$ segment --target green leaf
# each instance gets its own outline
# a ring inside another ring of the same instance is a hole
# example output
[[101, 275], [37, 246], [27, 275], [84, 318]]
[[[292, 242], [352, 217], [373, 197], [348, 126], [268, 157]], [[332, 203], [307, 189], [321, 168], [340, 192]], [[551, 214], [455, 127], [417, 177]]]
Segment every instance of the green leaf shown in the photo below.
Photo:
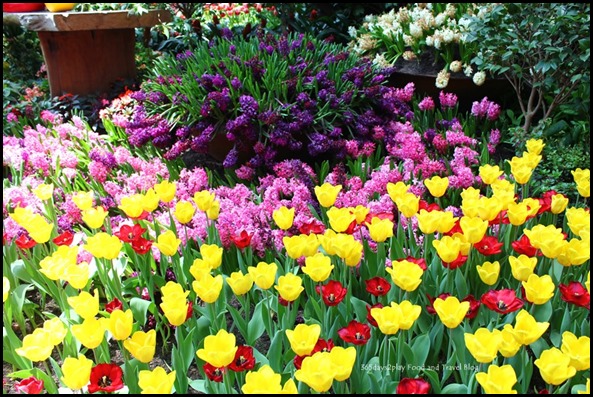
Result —
[[533, 309], [533, 317], [539, 322], [548, 322], [552, 315], [553, 311], [552, 301], [550, 299], [549, 301], [542, 305], [536, 305]]
[[247, 333], [246, 340], [248, 345], [253, 346], [258, 338], [259, 339], [265, 330], [263, 318], [263, 311], [264, 301], [260, 301], [256, 306], [253, 313], [252, 317], [249, 321], [247, 328]]
[[467, 386], [463, 384], [453, 383], [452, 383], [445, 386], [440, 393], [441, 394], [468, 394], [469, 392]]
[[130, 308], [132, 312], [134, 318], [139, 324], [143, 325], [145, 324], [148, 310], [152, 302], [150, 301], [135, 297], [130, 298]]
[[284, 330], [277, 330], [271, 341], [267, 354], [270, 366], [275, 372], [280, 373], [283, 369], [281, 365], [282, 351], [283, 340], [285, 336], [284, 334]]
[[203, 394], [208, 394], [206, 387], [207, 380], [205, 379], [197, 379], [190, 382], [189, 385], [191, 387], [195, 390]]

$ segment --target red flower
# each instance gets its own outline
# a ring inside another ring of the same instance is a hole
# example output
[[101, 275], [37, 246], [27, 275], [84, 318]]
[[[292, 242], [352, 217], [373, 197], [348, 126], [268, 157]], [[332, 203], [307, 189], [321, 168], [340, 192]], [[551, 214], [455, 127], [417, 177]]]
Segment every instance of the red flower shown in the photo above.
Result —
[[383, 277], [376, 276], [372, 278], [365, 281], [366, 287], [366, 291], [370, 293], [375, 296], [382, 296], [387, 294], [391, 288], [391, 284]]
[[430, 204], [426, 201], [422, 199], [420, 199], [419, 202], [419, 206], [418, 210], [420, 211], [422, 209], [426, 210], [428, 212], [441, 210], [441, 207], [436, 203], [430, 203]]
[[442, 293], [435, 297], [431, 297], [431, 296], [427, 294], [427, 297], [430, 303], [430, 305], [426, 306], [426, 309], [429, 314], [433, 315], [437, 314], [433, 306], [434, 301], [438, 298], [444, 300], [452, 294], [448, 293]]
[[15, 383], [15, 388], [18, 393], [23, 394], [41, 394], [44, 387], [44, 383], [43, 380], [38, 379], [33, 376], [23, 379], [20, 381]]
[[74, 238], [74, 234], [69, 231], [64, 231], [64, 232], [56, 237], [52, 240], [56, 245], [61, 246], [63, 245], [68, 246], [71, 244]]
[[371, 309], [374, 308], [382, 308], [383, 306], [383, 304], [379, 303], [377, 303], [371, 306], [367, 304], [366, 306], [367, 312], [367, 318], [366, 318], [369, 323], [375, 327], [377, 327], [378, 326], [376, 321], [374, 318], [371, 314]]
[[407, 256], [407, 257], [403, 259], [406, 260], [410, 262], [415, 263], [421, 267], [424, 272], [425, 270], [426, 272], [427, 268], [426, 262], [424, 258], [416, 258], [411, 256]]
[[325, 225], [321, 222], [314, 218], [313, 218], [300, 226], [298, 230], [302, 234], [307, 234], [305, 235], [314, 234], [323, 234], [325, 230]]
[[548, 190], [548, 191], [544, 193], [542, 197], [538, 199], [540, 206], [538, 210], [538, 215], [551, 210], [551, 206], [552, 198], [555, 195], [559, 193], [554, 190]]
[[131, 243], [132, 248], [137, 254], [142, 255], [147, 253], [151, 250], [152, 242], [151, 240], [146, 239], [142, 237], [139, 237], [134, 240]]
[[231, 235], [230, 238], [233, 243], [237, 248], [242, 249], [250, 245], [251, 239], [252, 236], [245, 230], [242, 230], [239, 234]]
[[481, 300], [482, 303], [491, 310], [495, 311], [501, 314], [505, 314], [516, 311], [522, 308], [524, 304], [523, 300], [517, 297], [515, 291], [510, 289], [503, 289], [499, 290], [491, 290], [482, 295]]
[[321, 294], [322, 298], [324, 302], [327, 306], [336, 306], [343, 300], [347, 293], [347, 289], [339, 281], [331, 280], [325, 285], [316, 285], [316, 291]]
[[373, 218], [379, 218], [380, 220], [387, 219], [393, 221], [394, 218], [393, 213], [385, 212], [381, 212], [379, 213], [371, 213], [367, 214], [367, 215], [362, 223], [362, 224], [371, 223]]
[[493, 255], [501, 253], [501, 248], [503, 245], [503, 243], [498, 241], [497, 237], [491, 236], [484, 236], [483, 239], [473, 245], [482, 255], [487, 256]]
[[470, 303], [470, 307], [465, 317], [465, 318], [472, 319], [476, 317], [478, 313], [479, 308], [481, 304], [481, 302], [475, 298], [471, 293], [470, 295], [469, 295], [462, 299], [462, 303], [463, 301], [467, 301]]
[[112, 301], [107, 303], [105, 306], [105, 310], [109, 313], [111, 313], [115, 310], [120, 309], [118, 310], [123, 310], [123, 306], [121, 301], [114, 297]]
[[28, 234], [29, 233], [24, 233], [19, 236], [15, 241], [16, 245], [21, 249], [28, 249], [32, 248], [37, 244], [35, 240], [31, 239]]
[[326, 340], [319, 338], [315, 346], [309, 355], [299, 356], [298, 355], [293, 359], [293, 363], [296, 369], [300, 369], [304, 358], [311, 356], [318, 352], [328, 352], [332, 350], [334, 346], [332, 339]]
[[347, 343], [351, 343], [357, 345], [363, 345], [367, 343], [371, 336], [370, 328], [367, 324], [361, 323], [355, 320], [351, 320], [347, 327], [342, 328], [338, 330], [338, 334], [342, 340], [343, 340]]
[[123, 375], [123, 371], [118, 365], [102, 363], [97, 365], [91, 369], [90, 382], [88, 389], [89, 393], [93, 393], [101, 391], [104, 392], [111, 393], [123, 388], [124, 384], [122, 379]]
[[511, 245], [514, 250], [519, 254], [529, 256], [529, 257], [542, 256], [542, 253], [530, 243], [528, 236], [524, 234], [520, 239], [512, 242]]
[[253, 354], [253, 348], [249, 346], [243, 345], [239, 345], [233, 361], [228, 367], [232, 370], [238, 372], [254, 369], [255, 365], [255, 358]]
[[430, 383], [425, 380], [421, 378], [403, 378], [399, 383], [396, 390], [396, 394], [428, 394], [430, 390]]
[[127, 225], [122, 225], [117, 233], [113, 234], [118, 237], [122, 242], [132, 243], [136, 240], [139, 239], [146, 230], [146, 229], [138, 224], [134, 224], [133, 226]]
[[187, 312], [186, 317], [186, 321], [192, 317], [193, 313], [193, 301], [189, 300]]
[[449, 232], [443, 234], [446, 235], [451, 236], [457, 233], [463, 234], [463, 231], [460, 225], [460, 220], [458, 219], [455, 223], [453, 227]]
[[453, 270], [458, 268], [462, 266], [467, 261], [468, 257], [463, 255], [460, 253], [456, 259], [453, 262], [449, 263], [442, 261], [443, 266], [448, 269]]
[[203, 366], [204, 371], [206, 375], [211, 381], [218, 382], [222, 382], [223, 380], [223, 376], [225, 369], [223, 368], [215, 367], [208, 363], [205, 363]]
[[574, 304], [578, 306], [583, 307], [589, 310], [590, 308], [590, 293], [586, 289], [581, 283], [575, 281], [571, 281], [568, 285], [564, 284], [559, 284], [558, 288], [560, 289], [561, 295], [562, 300]]

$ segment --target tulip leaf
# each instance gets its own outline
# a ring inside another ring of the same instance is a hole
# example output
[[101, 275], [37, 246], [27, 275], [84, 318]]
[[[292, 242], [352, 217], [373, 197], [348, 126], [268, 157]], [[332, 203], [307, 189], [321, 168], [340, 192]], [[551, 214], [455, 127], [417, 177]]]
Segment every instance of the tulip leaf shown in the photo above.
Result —
[[130, 308], [133, 314], [134, 319], [140, 324], [144, 325], [146, 322], [147, 313], [148, 309], [152, 302], [150, 301], [135, 297], [130, 298]]
[[364, 301], [354, 296], [353, 295], [350, 299], [353, 308], [357, 318], [359, 322], [366, 322], [367, 312], [367, 308], [366, 310], [367, 303]]
[[541, 353], [549, 348], [549, 346], [545, 340], [543, 339], [545, 338], [540, 338], [537, 340], [529, 345], [535, 356], [536, 357], [540, 357]]
[[463, 297], [468, 295], [468, 288], [467, 283], [463, 274], [461, 271], [457, 271], [455, 279], [456, 293], [459, 296], [463, 296]]
[[248, 345], [253, 346], [256, 340], [259, 339], [265, 330], [264, 322], [262, 315], [263, 305], [264, 301], [260, 301], [255, 308], [252, 317], [249, 321], [247, 328], [247, 334], [245, 337]]
[[225, 304], [232, 317], [234, 325], [236, 325], [240, 333], [245, 339], [250, 346], [252, 343], [248, 337], [248, 329], [247, 322], [235, 307], [228, 303]]
[[439, 380], [438, 375], [436, 371], [432, 369], [424, 369], [423, 371], [425, 376], [428, 378], [431, 385], [431, 392], [435, 394], [439, 394], [441, 393], [441, 389]]
[[414, 359], [413, 364], [417, 366], [423, 366], [426, 362], [430, 349], [431, 345], [429, 336], [426, 333], [415, 338], [412, 344], [411, 349], [414, 355]]
[[198, 379], [191, 381], [189, 384], [190, 387], [199, 392], [203, 394], [208, 394], [208, 392], [206, 388], [206, 379]]
[[549, 301], [542, 305], [536, 305], [533, 309], [533, 315], [538, 322], [547, 322], [549, 321], [551, 317], [553, 312], [553, 308], [551, 300], [549, 300]]
[[282, 350], [283, 340], [285, 336], [284, 334], [285, 330], [277, 330], [271, 341], [267, 354], [270, 366], [276, 373], [280, 373], [282, 369], [281, 366]]
[[468, 394], [468, 389], [466, 385], [462, 384], [454, 383], [452, 383], [445, 386], [440, 393], [441, 394]]

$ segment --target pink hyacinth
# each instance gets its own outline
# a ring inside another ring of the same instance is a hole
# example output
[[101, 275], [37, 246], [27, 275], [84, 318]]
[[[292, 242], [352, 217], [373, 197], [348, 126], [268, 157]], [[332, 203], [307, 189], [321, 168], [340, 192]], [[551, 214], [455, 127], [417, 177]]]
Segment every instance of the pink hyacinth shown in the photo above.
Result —
[[452, 93], [445, 93], [444, 91], [440, 91], [439, 95], [439, 99], [441, 106], [442, 109], [451, 108], [455, 107], [457, 104], [458, 99], [457, 95], [456, 95]]
[[421, 111], [429, 111], [434, 110], [435, 106], [435, 105], [434, 101], [432, 97], [424, 97], [420, 102], [418, 106]]

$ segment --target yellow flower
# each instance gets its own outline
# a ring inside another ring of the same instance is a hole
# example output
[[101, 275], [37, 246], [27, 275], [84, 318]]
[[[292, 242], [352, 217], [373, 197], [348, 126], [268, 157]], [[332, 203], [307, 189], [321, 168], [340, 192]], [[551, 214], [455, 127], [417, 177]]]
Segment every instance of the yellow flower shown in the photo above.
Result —
[[436, 232], [443, 234], [447, 233], [454, 227], [456, 223], [459, 218], [458, 217], [454, 217], [452, 212], [448, 211], [431, 211], [436, 212], [439, 216], [439, 222], [437, 223], [437, 227]]
[[556, 287], [550, 275], [539, 276], [535, 274], [531, 274], [526, 281], [522, 282], [525, 292], [526, 299], [530, 302], [536, 305], [541, 305], [546, 303], [553, 297]]
[[590, 169], [586, 169], [576, 168], [576, 169], [571, 171], [572, 176], [573, 174], [573, 179], [575, 182], [584, 181], [589, 181], [590, 179]]
[[108, 213], [104, 209], [103, 207], [97, 207], [95, 208], [91, 208], [83, 211], [82, 215], [82, 219], [90, 228], [97, 229], [103, 226], [104, 221]]
[[134, 332], [130, 338], [123, 341], [124, 348], [130, 352], [134, 358], [143, 363], [149, 363], [154, 357], [156, 349], [156, 331], [153, 329], [147, 332], [139, 331]]
[[303, 361], [300, 369], [295, 372], [295, 378], [300, 381], [303, 382], [318, 393], [323, 393], [327, 391], [331, 388], [335, 374], [329, 352], [318, 352], [311, 356], [306, 357]]
[[564, 266], [576, 266], [581, 265], [586, 262], [590, 259], [590, 238], [583, 239], [573, 238], [567, 242], [562, 244], [563, 248], [560, 253], [556, 257], [557, 261]]
[[587, 378], [587, 381], [585, 386], [585, 390], [584, 391], [580, 390], [576, 392], [579, 394], [590, 394], [590, 378]]
[[528, 206], [524, 201], [519, 203], [509, 203], [507, 210], [507, 215], [510, 223], [515, 226], [519, 226], [525, 223], [528, 215]]
[[563, 212], [566, 208], [568, 205], [569, 201], [568, 197], [567, 197], [559, 193], [552, 196], [551, 205], [551, 212], [554, 214], [559, 214]]
[[94, 295], [92, 295], [88, 292], [82, 290], [78, 296], [67, 297], [67, 300], [69, 304], [75, 311], [78, 315], [84, 319], [88, 319], [93, 318], [98, 314], [99, 310], [99, 298], [98, 291], [96, 288], [94, 291]]
[[129, 309], [125, 311], [118, 309], [112, 311], [107, 324], [107, 328], [111, 333], [116, 340], [124, 340], [128, 338], [132, 333], [133, 321], [134, 321], [132, 311]]
[[493, 286], [497, 281], [499, 276], [500, 270], [500, 263], [497, 261], [491, 262], [487, 261], [480, 265], [476, 266], [480, 279], [487, 285]]
[[109, 260], [114, 259], [118, 257], [123, 246], [123, 244], [119, 238], [115, 236], [112, 236], [104, 232], [100, 232], [92, 236], [87, 238], [87, 241], [83, 248], [91, 253], [96, 258], [103, 258]]
[[266, 290], [270, 288], [274, 283], [276, 277], [277, 267], [276, 262], [268, 263], [262, 261], [258, 263], [256, 267], [250, 266], [248, 267], [248, 271], [252, 278], [255, 284], [261, 289]]
[[527, 255], [521, 254], [519, 257], [509, 256], [509, 262], [511, 267], [511, 271], [514, 278], [519, 281], [527, 281], [530, 275], [533, 274], [534, 269], [537, 263], [537, 257], [528, 257]]
[[517, 394], [517, 391], [511, 388], [517, 383], [516, 374], [512, 366], [508, 364], [500, 366], [494, 365], [489, 365], [487, 373], [482, 372], [476, 373], [476, 379], [481, 386], [485, 394]]
[[461, 251], [461, 242], [459, 239], [448, 236], [444, 236], [439, 240], [433, 240], [432, 243], [433, 247], [437, 250], [437, 253], [441, 260], [446, 263], [450, 263], [457, 259]]
[[410, 218], [417, 214], [419, 207], [419, 203], [420, 197], [412, 193], [408, 193], [406, 192], [395, 202], [398, 209], [404, 217]]
[[342, 185], [338, 185], [334, 186], [327, 182], [320, 186], [315, 186], [314, 191], [317, 198], [321, 206], [327, 208], [333, 206], [336, 200], [338, 195], [342, 188]]
[[366, 218], [370, 210], [367, 206], [360, 205], [355, 206], [357, 207], [351, 208], [352, 213], [355, 215], [356, 221], [359, 224], [363, 222]]
[[204, 348], [200, 349], [196, 352], [197, 356], [211, 365], [215, 367], [224, 367], [233, 362], [237, 348], [235, 335], [222, 329], [215, 335], [210, 335], [205, 338], [204, 343]]
[[391, 182], [390, 182], [386, 184], [388, 194], [394, 203], [400, 198], [408, 191], [410, 186], [406, 185], [404, 182], [400, 181], [396, 183], [395, 184]]
[[208, 210], [206, 210], [206, 214], [209, 220], [214, 220], [218, 219], [220, 211], [220, 203], [218, 200], [214, 200], [212, 204]]
[[587, 274], [587, 279], [585, 283], [586, 288], [588, 293], [590, 293], [590, 270]]
[[535, 318], [525, 310], [523, 308], [517, 315], [515, 319], [515, 325], [513, 329], [513, 334], [517, 342], [523, 345], [528, 345], [538, 340], [549, 327], [549, 322], [537, 322]]
[[[498, 217], [503, 208], [503, 203], [498, 197], [492, 196], [494, 197], [480, 197], [477, 204], [477, 211], [478, 217], [484, 221], [492, 221]], [[479, 231], [479, 222], [475, 221], [478, 228]], [[474, 217], [468, 217], [471, 218], [476, 218]]]
[[319, 252], [314, 255], [305, 258], [305, 266], [302, 267], [302, 271], [310, 277], [313, 281], [318, 282], [322, 282], [326, 280], [329, 276], [334, 267], [331, 263], [331, 258]]
[[298, 259], [302, 256], [306, 256], [306, 257], [315, 255], [320, 244], [316, 234], [298, 234], [300, 235], [288, 236], [284, 236], [282, 241], [286, 249], [287, 255], [294, 259]]
[[435, 299], [433, 306], [438, 316], [445, 326], [449, 328], [455, 328], [462, 322], [468, 311], [470, 306], [470, 303], [466, 301], [460, 302], [455, 296], [449, 296], [444, 300], [440, 298]]
[[79, 264], [68, 264], [65, 269], [62, 277], [73, 287], [76, 289], [83, 289], [87, 284], [89, 280], [90, 272], [89, 266], [87, 262], [82, 262]]
[[193, 197], [194, 201], [200, 210], [205, 212], [210, 209], [213, 204], [215, 200], [215, 194], [207, 190], [201, 190], [203, 191], [196, 192]]
[[23, 226], [28, 232], [30, 236], [33, 240], [39, 244], [47, 243], [50, 240], [53, 229], [54, 223], [48, 223], [45, 218], [40, 215], [35, 214], [28, 225]]
[[428, 211], [424, 209], [420, 209], [416, 216], [418, 222], [418, 226], [422, 233], [427, 234], [432, 234], [436, 232], [439, 227], [439, 223], [441, 222], [441, 217], [442, 211]]
[[578, 236], [581, 236], [581, 231], [590, 231], [590, 217], [589, 212], [582, 208], [571, 207], [566, 210], [565, 214], [567, 221], [567, 225], [571, 231], [573, 233]]
[[556, 347], [551, 348], [543, 351], [538, 359], [533, 362], [539, 368], [541, 376], [546, 383], [557, 386], [561, 384], [576, 374], [576, 369], [570, 365], [571, 363], [571, 358]]
[[336, 255], [336, 250], [334, 247], [334, 243], [337, 237], [336, 232], [330, 228], [327, 228], [323, 234], [317, 235], [318, 241], [323, 249], [327, 255]]
[[68, 266], [72, 265], [76, 266], [77, 255], [79, 250], [77, 246], [75, 249], [65, 246], [60, 246], [52, 255], [44, 258], [39, 262], [40, 272], [50, 279], [55, 281], [60, 279], [64, 279]]
[[200, 258], [196, 258], [193, 262], [192, 265], [189, 270], [195, 280], [199, 280], [200, 279], [206, 274], [210, 274], [210, 273], [212, 269], [210, 265], [204, 260]]
[[479, 175], [485, 185], [490, 185], [500, 178], [504, 171], [500, 169], [498, 165], [492, 165], [486, 164], [479, 167]]
[[369, 234], [372, 240], [376, 242], [383, 242], [394, 235], [393, 234], [394, 223], [388, 219], [381, 219], [377, 217], [373, 217], [370, 224], [367, 223]]
[[391, 276], [394, 283], [403, 290], [410, 292], [416, 290], [422, 281], [422, 276], [424, 272], [418, 264], [405, 260], [392, 261], [392, 268], [386, 267], [385, 269]]
[[522, 345], [518, 343], [514, 335], [513, 325], [509, 324], [505, 324], [503, 329], [501, 332], [501, 340], [500, 344], [498, 348], [502, 356], [508, 358], [515, 356], [517, 352], [518, 352]]
[[159, 197], [153, 188], [149, 188], [146, 193], [142, 196], [141, 200], [141, 204], [143, 211], [147, 211], [147, 212], [151, 213], [158, 208], [160, 200]]
[[338, 233], [346, 231], [352, 223], [356, 221], [356, 217], [349, 208], [343, 208], [331, 207], [327, 212], [327, 214], [331, 228]]
[[168, 256], [172, 256], [176, 254], [181, 241], [175, 234], [172, 230], [168, 230], [165, 232], [160, 234], [157, 239], [157, 243], [154, 243], [162, 254]]
[[105, 329], [104, 328], [103, 321], [93, 318], [89, 318], [84, 320], [82, 324], [71, 325], [71, 331], [75, 338], [81, 342], [86, 348], [90, 349], [94, 349], [100, 345], [104, 338]]
[[401, 316], [399, 322], [399, 328], [402, 330], [408, 330], [412, 327], [414, 323], [419, 317], [421, 313], [421, 306], [417, 305], [413, 305], [409, 300], [405, 300], [398, 304], [395, 302], [391, 302], [391, 307], [398, 307], [401, 312]]
[[184, 200], [180, 200], [182, 201], [178, 201], [175, 207], [174, 215], [178, 222], [182, 224], [186, 224], [191, 221], [196, 211], [196, 209], [191, 202]]
[[141, 390], [141, 394], [171, 394], [173, 389], [174, 384], [176, 377], [176, 370], [172, 370], [168, 375], [163, 367], [157, 367], [153, 370], [141, 370], [138, 374], [138, 385]]
[[474, 244], [482, 240], [487, 230], [489, 224], [487, 220], [484, 220], [478, 217], [473, 217], [463, 216], [460, 220], [460, 226], [462, 230], [464, 235], [469, 243]]
[[445, 193], [449, 184], [449, 180], [447, 176], [443, 178], [435, 175], [432, 178], [424, 180], [424, 184], [428, 189], [431, 195], [436, 198], [442, 197]]
[[545, 146], [542, 139], [538, 139], [532, 138], [526, 141], [526, 147], [528, 152], [533, 154], [540, 155], [542, 151]]
[[34, 330], [31, 334], [24, 336], [22, 343], [22, 347], [15, 349], [15, 352], [19, 355], [24, 357], [34, 362], [39, 362], [44, 361], [50, 357], [54, 347], [49, 337], [47, 330], [40, 328]]
[[577, 186], [577, 190], [580, 195], [585, 198], [589, 198], [590, 196], [590, 182], [591, 181], [588, 180], [584, 181], [580, 181], [576, 182]]
[[202, 258], [207, 264], [212, 269], [216, 269], [222, 264], [223, 248], [215, 244], [202, 244], [200, 247], [200, 251]]
[[190, 291], [184, 291], [181, 285], [170, 280], [165, 286], [161, 288], [162, 296], [162, 301], [160, 306], [164, 313], [170, 324], [178, 326], [185, 322], [189, 305], [186, 299]]
[[133, 194], [133, 195], [122, 197], [118, 208], [122, 210], [128, 217], [133, 218], [137, 218], [141, 216], [144, 211], [143, 204], [143, 196], [140, 194]]
[[298, 394], [298, 390], [294, 381], [291, 377], [285, 383], [282, 389], [278, 394]]
[[296, 300], [304, 289], [302, 286], [302, 281], [301, 277], [297, 276], [292, 273], [287, 273], [287, 274], [278, 278], [278, 282], [275, 288], [283, 299], [289, 302]]
[[299, 324], [292, 330], [289, 329], [285, 331], [292, 350], [299, 356], [305, 356], [311, 353], [319, 338], [321, 331], [321, 326], [317, 324], [308, 325], [304, 324]]
[[72, 200], [78, 208], [82, 211], [92, 208], [94, 201], [94, 191], [84, 192], [80, 192], [80, 191], [72, 195]]
[[40, 184], [34, 189], [33, 190], [34, 195], [43, 201], [48, 200], [53, 197], [53, 192], [54, 188], [53, 184]]
[[468, 333], [464, 333], [464, 339], [466, 347], [475, 359], [481, 363], [490, 363], [496, 358], [502, 338], [501, 331], [497, 330], [490, 331], [486, 328], [478, 328], [474, 334]]
[[574, 367], [578, 371], [588, 370], [590, 367], [590, 338], [587, 336], [582, 336], [578, 338], [572, 333], [566, 330], [562, 335], [562, 340], [561, 351], [570, 358], [570, 366]]
[[63, 341], [67, 334], [68, 330], [62, 321], [57, 317], [45, 321], [43, 325], [43, 330], [47, 331], [47, 335], [51, 343], [55, 346], [59, 345]]
[[241, 388], [242, 392], [245, 394], [280, 394], [282, 390], [281, 383], [282, 379], [280, 374], [275, 373], [269, 365], [265, 364], [256, 371], [248, 371], [245, 377], [245, 382]]
[[272, 215], [275, 222], [281, 230], [288, 230], [293, 225], [295, 210], [294, 208], [289, 208], [283, 206], [273, 211]]
[[91, 370], [93, 366], [93, 361], [88, 359], [83, 355], [79, 355], [78, 358], [70, 357], [65, 358], [62, 368], [63, 375], [60, 379], [69, 389], [76, 390], [81, 389], [88, 384], [90, 380]]
[[241, 271], [231, 273], [230, 277], [227, 277], [226, 280], [227, 283], [231, 288], [233, 292], [236, 296], [240, 296], [246, 294], [252, 287], [254, 282], [252, 276], [248, 273], [244, 275]]
[[354, 236], [349, 234], [339, 233], [333, 239], [333, 248], [336, 255], [343, 259], [346, 265], [352, 267], [357, 266], [360, 261], [362, 257], [362, 253], [363, 249], [362, 243], [354, 238]]
[[371, 308], [371, 315], [376, 321], [379, 328], [383, 334], [388, 335], [394, 335], [399, 331], [402, 314], [400, 307], [392, 305], [390, 306], [385, 306], [381, 308]]
[[8, 278], [4, 276], [3, 277], [3, 302], [7, 302], [6, 301], [8, 298], [10, 290], [10, 282]]
[[175, 196], [176, 190], [176, 182], [169, 182], [168, 180], [164, 180], [157, 184], [153, 187], [157, 195], [159, 196], [160, 200], [166, 203], [172, 201]]
[[214, 277], [209, 273], [203, 275], [199, 280], [193, 281], [192, 285], [193, 289], [201, 300], [207, 303], [214, 303], [218, 298], [222, 289], [223, 283], [223, 277], [219, 274]]
[[353, 369], [356, 359], [356, 349], [351, 346], [347, 348], [339, 346], [335, 346], [330, 350], [329, 355], [333, 368], [334, 375], [334, 379], [338, 381], [344, 381], [349, 378]]

